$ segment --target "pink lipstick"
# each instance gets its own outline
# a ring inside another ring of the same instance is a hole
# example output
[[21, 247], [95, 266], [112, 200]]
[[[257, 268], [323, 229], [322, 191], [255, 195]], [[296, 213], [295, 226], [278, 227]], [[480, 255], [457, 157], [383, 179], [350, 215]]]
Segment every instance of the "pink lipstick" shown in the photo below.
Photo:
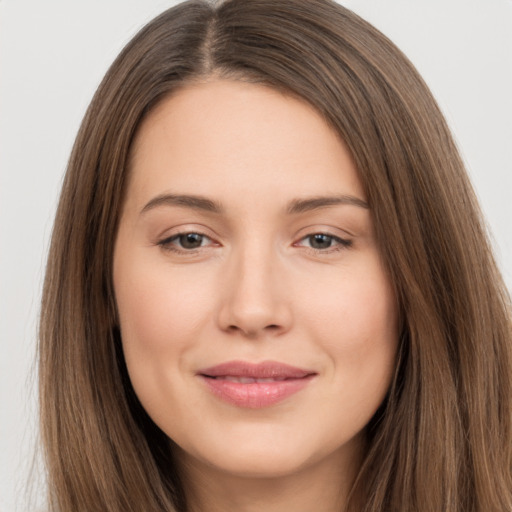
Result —
[[208, 387], [210, 391], [223, 400], [235, 406], [255, 409], [271, 406], [298, 392], [306, 386], [317, 373], [273, 361], [267, 361], [256, 364], [240, 361], [231, 361], [198, 371], [198, 374]]

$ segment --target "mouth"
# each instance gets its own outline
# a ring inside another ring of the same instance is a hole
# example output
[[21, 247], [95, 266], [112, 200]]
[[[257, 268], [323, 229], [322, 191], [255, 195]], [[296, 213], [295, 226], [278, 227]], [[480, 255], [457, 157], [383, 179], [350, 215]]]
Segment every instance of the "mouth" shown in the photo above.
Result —
[[222, 376], [214, 376], [203, 375], [208, 378], [219, 380], [224, 380], [232, 382], [236, 382], [246, 384], [257, 382], [281, 382], [289, 379], [284, 377], [276, 378], [262, 378], [240, 377], [230, 375]]
[[256, 409], [275, 405], [305, 388], [317, 374], [313, 371], [303, 369], [273, 361], [267, 361], [257, 364], [240, 361], [231, 361], [208, 368], [200, 370], [197, 374], [203, 381], [209, 391], [222, 400], [237, 407]]

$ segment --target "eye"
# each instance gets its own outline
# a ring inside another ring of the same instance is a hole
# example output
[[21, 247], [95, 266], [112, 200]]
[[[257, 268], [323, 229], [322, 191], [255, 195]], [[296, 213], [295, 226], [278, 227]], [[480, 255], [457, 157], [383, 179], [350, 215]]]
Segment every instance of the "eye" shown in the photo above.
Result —
[[294, 245], [298, 246], [310, 248], [318, 252], [328, 252], [345, 249], [352, 245], [352, 241], [348, 240], [332, 235], [324, 233], [315, 233], [306, 236]]
[[185, 233], [178, 233], [159, 242], [158, 245], [162, 246], [164, 249], [178, 251], [191, 251], [212, 244], [213, 242], [208, 236], [195, 232], [187, 232]]

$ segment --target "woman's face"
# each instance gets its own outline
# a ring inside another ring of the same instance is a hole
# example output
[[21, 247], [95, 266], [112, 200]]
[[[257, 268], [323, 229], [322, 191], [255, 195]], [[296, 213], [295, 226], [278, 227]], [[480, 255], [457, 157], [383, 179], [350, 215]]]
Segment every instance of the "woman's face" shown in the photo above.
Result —
[[380, 258], [363, 189], [349, 151], [316, 111], [306, 103], [260, 85], [220, 80], [188, 86], [161, 103], [142, 124], [133, 147], [130, 179], [115, 247], [114, 281], [125, 359], [135, 392], [150, 417], [178, 445], [180, 458], [207, 469], [248, 476], [286, 475], [326, 462], [350, 460], [361, 446], [362, 431], [383, 400], [393, 374], [397, 343], [397, 305]]

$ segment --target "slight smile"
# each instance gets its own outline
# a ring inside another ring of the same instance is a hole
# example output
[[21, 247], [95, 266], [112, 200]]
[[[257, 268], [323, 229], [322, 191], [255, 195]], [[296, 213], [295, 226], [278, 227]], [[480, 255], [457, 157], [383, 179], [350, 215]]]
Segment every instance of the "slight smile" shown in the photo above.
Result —
[[257, 364], [241, 361], [231, 361], [208, 368], [200, 370], [197, 374], [205, 383], [210, 391], [223, 400], [238, 407], [255, 409], [267, 407], [275, 404], [296, 393], [305, 387], [318, 374], [314, 371], [302, 369], [274, 361], [267, 361]]

